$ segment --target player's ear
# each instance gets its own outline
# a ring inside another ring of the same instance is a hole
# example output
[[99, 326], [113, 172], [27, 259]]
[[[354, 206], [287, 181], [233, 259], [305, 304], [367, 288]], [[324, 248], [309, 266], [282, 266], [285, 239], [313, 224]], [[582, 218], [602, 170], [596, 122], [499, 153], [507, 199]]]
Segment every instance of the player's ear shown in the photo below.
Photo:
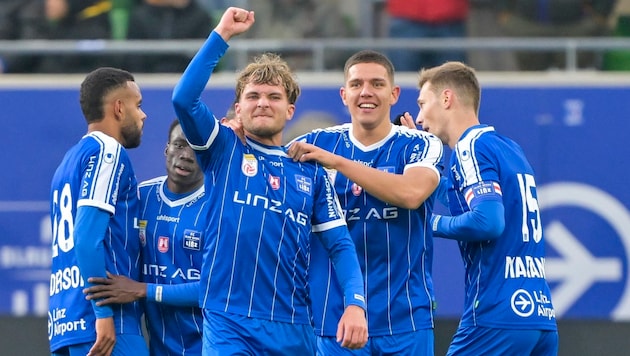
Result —
[[343, 103], [343, 104], [347, 106], [346, 98], [346, 94], [345, 87], [341, 87], [340, 90], [340, 96]]
[[164, 155], [167, 156], [168, 149], [169, 145], [169, 144], [167, 141], [164, 151]]
[[287, 111], [287, 121], [292, 119], [293, 116], [295, 111], [295, 105], [293, 104], [289, 104]]

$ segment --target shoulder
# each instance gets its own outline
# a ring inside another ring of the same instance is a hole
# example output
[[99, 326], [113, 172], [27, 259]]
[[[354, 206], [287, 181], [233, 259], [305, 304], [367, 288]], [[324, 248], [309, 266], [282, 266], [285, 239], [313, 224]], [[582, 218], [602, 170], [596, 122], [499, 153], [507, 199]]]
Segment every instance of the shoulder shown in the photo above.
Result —
[[161, 176], [146, 180], [139, 183], [139, 188], [154, 186], [159, 185], [166, 181], [167, 177], [166, 175], [162, 176]]

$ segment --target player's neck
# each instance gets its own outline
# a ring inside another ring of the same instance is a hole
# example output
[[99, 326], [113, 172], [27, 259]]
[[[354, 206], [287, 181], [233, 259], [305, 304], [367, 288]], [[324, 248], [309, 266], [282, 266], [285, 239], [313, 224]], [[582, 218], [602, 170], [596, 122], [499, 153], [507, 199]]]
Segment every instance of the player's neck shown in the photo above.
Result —
[[388, 121], [380, 121], [377, 125], [373, 126], [363, 125], [361, 123], [353, 122], [351, 127], [353, 128], [352, 133], [353, 137], [364, 146], [369, 146], [378, 142], [384, 139], [391, 131], [391, 126], [392, 124]]

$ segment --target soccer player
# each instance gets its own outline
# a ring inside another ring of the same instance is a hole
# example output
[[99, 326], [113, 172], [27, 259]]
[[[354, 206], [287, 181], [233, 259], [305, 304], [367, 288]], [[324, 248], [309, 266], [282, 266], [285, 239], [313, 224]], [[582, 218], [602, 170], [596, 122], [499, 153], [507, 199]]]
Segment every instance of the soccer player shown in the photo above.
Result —
[[99, 300], [98, 305], [129, 302], [143, 298], [147, 330], [149, 334], [149, 347], [151, 355], [179, 355], [186, 354], [201, 355], [203, 319], [198, 305], [199, 281], [203, 253], [202, 248], [205, 238], [206, 218], [209, 205], [204, 185], [204, 176], [196, 160], [195, 154], [188, 144], [179, 123], [176, 119], [171, 123], [165, 151], [167, 175], [154, 178], [140, 183], [139, 189], [141, 209], [139, 223], [143, 267], [141, 283], [122, 276], [108, 274], [110, 278], [90, 278], [89, 282], [97, 284], [85, 290], [88, 299]]
[[205, 174], [207, 191], [213, 206], [209, 211], [208, 228], [204, 235], [213, 237], [206, 240], [201, 275], [201, 290], [200, 303], [204, 315], [203, 355], [252, 354], [289, 355], [307, 355], [315, 353], [315, 339], [311, 323], [308, 278], [311, 238], [309, 233], [314, 232], [329, 253], [344, 293], [345, 311], [339, 322], [337, 337], [344, 347], [361, 348], [367, 340], [364, 288], [354, 247], [339, 207], [339, 203], [323, 168], [318, 164], [293, 162], [280, 144], [286, 121], [292, 118], [300, 89], [287, 64], [276, 55], [266, 54], [259, 57], [237, 75], [235, 111], [244, 131], [245, 143], [230, 129], [221, 125], [200, 98], [214, 68], [227, 49], [228, 39], [249, 29], [254, 21], [254, 12], [232, 7], [226, 10], [217, 26], [192, 60], [173, 91], [173, 105], [191, 147], [197, 151], [197, 159]]
[[520, 146], [510, 139], [497, 133], [494, 128], [479, 122], [480, 87], [473, 69], [460, 62], [448, 62], [443, 65], [420, 71], [418, 104], [421, 110], [416, 121], [424, 130], [434, 134], [452, 149], [447, 180], [440, 184], [438, 196], [448, 205], [451, 216], [435, 216], [432, 220], [433, 235], [458, 241], [465, 268], [465, 309], [457, 330], [447, 355], [556, 355], [558, 351], [558, 338], [556, 321], [549, 288], [545, 279], [544, 262], [545, 258], [543, 233], [537, 197], [535, 175]]
[[139, 259], [141, 242], [138, 237], [137, 220], [139, 212], [137, 181], [126, 149], [138, 147], [146, 115], [141, 108], [142, 94], [132, 75], [124, 70], [105, 67], [89, 73], [81, 84], [80, 105], [88, 127], [87, 134], [67, 152], [53, 177], [51, 187], [52, 261], [49, 308], [49, 331], [50, 349], [53, 355], [149, 355], [140, 325], [141, 309], [138, 303], [119, 304], [100, 306], [85, 300], [82, 290], [88, 276], [106, 277], [107, 270], [135, 279], [140, 277]]
[[[296, 139], [290, 146], [289, 155], [301, 161], [313, 159], [327, 167], [342, 206], [348, 226], [356, 247], [366, 287], [369, 341], [360, 354], [371, 355], [397, 354], [404, 355], [434, 355], [433, 316], [433, 285], [431, 275], [433, 245], [430, 230], [430, 219], [434, 200], [431, 195], [439, 183], [443, 146], [438, 138], [425, 132], [391, 124], [390, 107], [397, 102], [401, 90], [394, 82], [394, 68], [387, 57], [375, 51], [367, 50], [355, 53], [346, 62], [344, 72], [345, 83], [340, 92], [342, 101], [348, 108], [351, 118], [350, 123], [314, 131]], [[318, 336], [318, 355], [352, 354], [351, 350], [343, 350], [335, 340], [335, 322], [343, 309], [341, 289], [332, 277], [330, 263], [320, 244], [314, 243], [311, 264], [311, 289], [315, 330]]]

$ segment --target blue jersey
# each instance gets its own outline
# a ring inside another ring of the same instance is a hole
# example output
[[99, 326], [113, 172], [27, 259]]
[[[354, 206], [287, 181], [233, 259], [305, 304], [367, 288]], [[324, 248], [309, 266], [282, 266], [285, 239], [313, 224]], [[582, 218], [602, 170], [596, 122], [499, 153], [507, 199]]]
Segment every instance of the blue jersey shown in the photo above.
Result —
[[[206, 216], [209, 203], [203, 186], [193, 192], [178, 195], [168, 192], [165, 175], [141, 183], [139, 187], [141, 206], [139, 225], [140, 238], [143, 245], [142, 254], [142, 280], [147, 283], [162, 284], [174, 284], [199, 282], [203, 253], [202, 248], [205, 240]], [[146, 300], [145, 309], [151, 355], [201, 355], [202, 337], [203, 322], [200, 308], [191, 306], [174, 306]]]
[[[433, 327], [433, 285], [431, 276], [433, 245], [430, 224], [434, 198], [427, 199], [418, 209], [410, 210], [390, 205], [367, 193], [361, 187], [338, 172], [328, 171], [341, 204], [352, 237], [355, 244], [366, 288], [368, 330], [371, 336], [393, 335]], [[383, 171], [398, 174], [411, 167], [426, 167], [432, 169], [439, 178], [443, 150], [443, 145], [437, 137], [425, 132], [394, 125], [388, 135], [381, 141], [367, 147], [354, 139], [351, 123], [315, 131], [295, 139], [305, 141], [346, 158]], [[319, 336], [335, 336], [338, 320], [343, 311], [340, 288], [333, 277], [331, 263], [321, 245], [315, 242], [313, 246], [312, 260], [311, 287], [315, 330]]]
[[556, 321], [549, 288], [545, 278], [544, 260], [545, 256], [543, 235], [533, 170], [519, 145], [507, 138], [496, 133], [492, 126], [478, 125], [467, 130], [454, 148], [450, 162], [448, 182], [448, 202], [451, 215], [456, 216], [470, 210], [469, 205], [476, 200], [491, 199], [502, 199], [505, 211], [505, 228], [499, 239], [477, 242], [458, 241], [465, 268], [465, 307], [460, 326], [477, 326], [502, 328], [556, 330]]
[[[84, 137], [68, 151], [53, 177], [51, 188], [51, 221], [53, 229], [52, 262], [49, 308], [49, 336], [51, 351], [67, 346], [96, 340], [95, 323], [95, 316], [91, 302], [87, 301], [82, 291], [87, 277], [82, 275], [76, 258], [73, 231], [78, 206], [91, 206], [107, 211], [111, 216], [103, 241], [106, 259], [105, 264], [106, 270], [136, 280], [140, 278], [139, 260], [140, 256], [140, 242], [136, 225], [139, 212], [137, 182], [127, 152], [115, 139], [100, 132], [92, 132]], [[128, 334], [141, 335], [140, 321], [141, 309], [137, 302], [120, 305], [112, 305], [115, 325], [118, 334]]]
[[225, 41], [213, 31], [209, 38], [190, 64], [173, 93], [174, 108], [191, 147], [196, 150], [200, 167], [204, 170], [208, 195], [213, 207], [209, 210], [203, 264], [201, 279], [200, 306], [209, 310], [275, 321], [310, 325], [311, 319], [308, 292], [308, 269], [311, 246], [310, 232], [315, 231], [332, 255], [340, 263], [338, 273], [344, 276], [346, 304], [364, 305], [363, 288], [355, 253], [337, 198], [323, 168], [319, 164], [295, 162], [287, 156], [285, 147], [265, 145], [249, 140], [244, 145], [231, 129], [220, 125], [208, 108], [199, 98], [214, 67], [227, 48]]

